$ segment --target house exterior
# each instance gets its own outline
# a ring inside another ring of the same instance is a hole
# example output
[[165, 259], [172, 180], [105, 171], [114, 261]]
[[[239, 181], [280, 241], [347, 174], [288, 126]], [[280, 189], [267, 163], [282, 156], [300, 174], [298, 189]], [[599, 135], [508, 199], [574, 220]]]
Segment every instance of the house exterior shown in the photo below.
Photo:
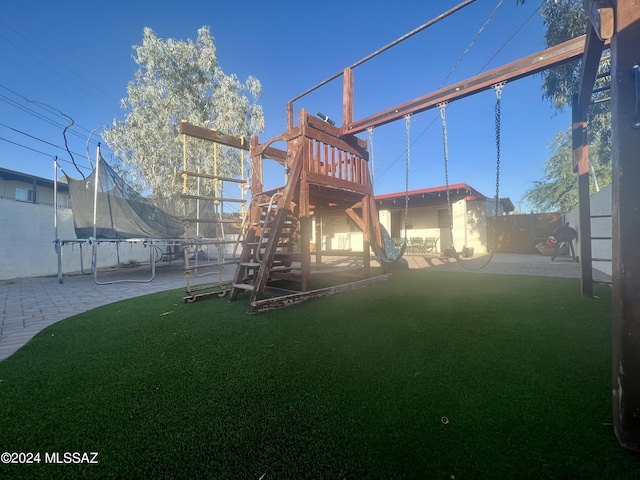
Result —
[[[54, 181], [40, 177], [2, 168], [0, 168], [0, 200], [12, 200], [36, 204], [54, 206]], [[69, 207], [69, 191], [67, 185], [59, 182], [57, 186], [58, 194], [58, 207]]]
[[[58, 272], [58, 256], [55, 246], [55, 239], [76, 239], [68, 186], [63, 183], [24, 173], [0, 168], [0, 247], [4, 253], [0, 266], [0, 281], [39, 276], [55, 276]], [[61, 258], [61, 267], [64, 272], [76, 272], [89, 268], [91, 261], [91, 248], [73, 245], [66, 248]], [[132, 258], [149, 261], [148, 250], [137, 246], [118, 253], [117, 245], [107, 245], [102, 248], [99, 266], [112, 266]], [[54, 199], [54, 189], [57, 189], [57, 202]], [[53, 207], [57, 203], [57, 212]]]
[[[16, 278], [49, 275], [54, 274], [57, 270], [57, 259], [53, 242], [55, 238], [54, 215], [54, 181], [40, 177], [2, 168], [0, 170], [0, 246], [4, 253], [0, 270], [0, 280], [7, 280]], [[73, 219], [69, 203], [68, 187], [64, 184], [58, 182], [58, 229], [60, 235], [70, 235], [73, 231]]]
[[[443, 253], [453, 242], [458, 252], [466, 247], [478, 253], [487, 253], [492, 247], [489, 243], [489, 227], [488, 220], [495, 215], [495, 200], [484, 195], [466, 183], [461, 183], [448, 186], [453, 218], [451, 222], [447, 198], [447, 188], [443, 186], [379, 195], [375, 197], [381, 223], [397, 244], [403, 243], [405, 239], [405, 201], [408, 195], [408, 216], [406, 228], [406, 235], [409, 245], [409, 254], [415, 245], [428, 245], [430, 253]], [[322, 250], [349, 250], [358, 251], [362, 244], [362, 237], [356, 226], [345, 216], [325, 217], [321, 219], [320, 235], [322, 243]], [[507, 215], [515, 210], [513, 203], [507, 198], [500, 198], [498, 206], [498, 216]]]

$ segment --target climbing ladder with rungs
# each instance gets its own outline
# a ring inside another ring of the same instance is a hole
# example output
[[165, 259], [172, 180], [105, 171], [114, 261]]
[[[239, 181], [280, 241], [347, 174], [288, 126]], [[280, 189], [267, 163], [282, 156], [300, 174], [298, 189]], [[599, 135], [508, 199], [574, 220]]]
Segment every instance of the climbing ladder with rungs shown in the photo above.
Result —
[[[218, 191], [224, 191], [222, 187], [223, 182], [242, 184], [247, 183], [242, 179], [189, 171], [185, 170], [179, 172], [185, 180], [185, 188], [181, 195], [185, 208], [185, 215], [183, 219], [185, 225], [184, 242], [185, 276], [186, 284], [184, 300], [188, 302], [194, 301], [200, 297], [213, 295], [224, 296], [231, 288], [231, 281], [223, 277], [224, 266], [237, 266], [239, 260], [235, 254], [241, 239], [240, 233], [233, 239], [225, 235], [225, 226], [238, 226], [242, 223], [242, 218], [225, 216], [223, 212], [223, 203], [245, 203], [245, 199], [225, 197], [218, 195]], [[213, 187], [208, 189], [202, 185], [199, 189], [215, 193], [204, 195], [189, 192], [186, 187], [188, 178], [193, 178], [213, 182]], [[198, 285], [192, 285], [191, 279], [192, 275], [198, 277], [209, 275], [217, 275], [216, 281]], [[227, 258], [226, 252], [229, 245], [235, 245], [231, 258]], [[210, 254], [210, 247], [215, 247], [215, 259]], [[210, 212], [209, 216], [199, 216], [203, 210]], [[196, 212], [194, 216], [188, 212]], [[208, 233], [203, 236], [202, 231]], [[236, 229], [241, 232], [241, 227]]]

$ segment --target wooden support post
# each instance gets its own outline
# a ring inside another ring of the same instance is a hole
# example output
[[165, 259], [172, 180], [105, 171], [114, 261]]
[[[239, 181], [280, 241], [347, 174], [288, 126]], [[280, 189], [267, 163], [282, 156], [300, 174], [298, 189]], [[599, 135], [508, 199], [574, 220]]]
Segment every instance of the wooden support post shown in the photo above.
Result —
[[602, 40], [610, 39], [613, 35], [614, 31], [614, 26], [613, 9], [610, 5], [608, 0], [589, 0], [584, 2], [584, 7], [594, 31], [598, 36]]
[[581, 286], [582, 296], [589, 297], [593, 296], [592, 254], [591, 241], [591, 220], [588, 153], [587, 126], [587, 113], [579, 101], [579, 95], [574, 95], [572, 109], [572, 124], [573, 161], [574, 169], [578, 175], [579, 219], [579, 228], [580, 250], [579, 254], [581, 266]]
[[262, 173], [262, 154], [255, 154], [254, 151], [258, 146], [258, 135], [252, 135], [250, 141], [250, 148], [252, 164], [251, 192], [253, 196], [259, 193], [263, 190]]
[[593, 296], [593, 288], [591, 229], [591, 220], [589, 174], [588, 145], [587, 131], [589, 107], [604, 44], [604, 40], [600, 38], [593, 25], [586, 35], [578, 93], [572, 98], [572, 122], [573, 170], [578, 176], [579, 220], [579, 228], [580, 250], [579, 255], [581, 266], [581, 286], [582, 296]]
[[612, 250], [613, 254], [612, 323], [612, 373], [613, 423], [616, 436], [623, 447], [640, 452], [640, 294], [640, 249], [638, 245], [638, 233], [640, 229], [640, 160], [640, 128], [635, 128], [633, 120], [636, 113], [636, 90], [633, 67], [640, 62], [640, 0], [612, 0], [615, 29], [611, 43], [612, 173]]
[[[310, 250], [311, 232], [311, 223], [309, 201], [309, 186], [307, 181], [303, 180], [300, 183], [299, 200], [300, 220], [300, 243], [301, 265], [301, 290], [306, 292], [312, 290], [311, 271], [311, 254]], [[305, 155], [311, 155], [310, 149], [305, 149]]]
[[371, 254], [370, 251], [371, 231], [370, 224], [371, 226], [370, 215], [371, 215], [370, 202], [374, 201], [371, 195], [367, 195], [362, 200], [362, 217], [364, 221], [363, 242], [363, 262], [364, 270], [363, 275], [368, 278], [371, 274], [370, 265], [370, 258]]
[[343, 77], [343, 127], [350, 125], [353, 121], [353, 112], [354, 86], [353, 71], [350, 67], [344, 70]]

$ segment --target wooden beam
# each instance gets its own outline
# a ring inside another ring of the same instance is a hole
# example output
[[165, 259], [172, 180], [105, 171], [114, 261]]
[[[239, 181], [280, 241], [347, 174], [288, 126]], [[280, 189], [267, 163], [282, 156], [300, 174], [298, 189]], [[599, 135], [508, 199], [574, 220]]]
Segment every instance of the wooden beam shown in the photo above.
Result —
[[349, 133], [354, 134], [360, 133], [371, 127], [375, 127], [395, 121], [409, 114], [419, 113], [435, 107], [440, 103], [447, 101], [454, 101], [490, 88], [495, 84], [506, 81], [511, 81], [535, 74], [552, 67], [575, 60], [583, 54], [586, 36], [584, 35], [568, 41], [490, 71], [436, 91], [403, 104], [396, 106], [341, 127], [341, 133], [345, 134]]
[[[206, 128], [193, 125], [186, 121], [181, 121], [179, 128], [179, 133], [196, 138], [214, 142], [228, 146], [249, 151], [249, 140], [228, 135]], [[286, 163], [286, 152], [275, 148], [265, 148], [264, 155], [281, 163]]]
[[578, 93], [573, 96], [572, 103], [572, 127], [573, 171], [578, 174], [579, 224], [580, 251], [579, 256], [581, 267], [581, 292], [584, 297], [593, 297], [593, 286], [591, 232], [590, 190], [587, 129], [589, 107], [604, 44], [603, 40], [599, 39], [593, 27], [588, 30], [585, 44], [578, 87]]
[[[574, 94], [572, 105], [572, 140], [574, 172], [578, 173], [579, 225], [580, 251], [579, 256], [581, 267], [581, 286], [582, 296], [587, 297], [593, 296], [592, 254], [591, 241], [591, 217], [588, 159], [587, 120], [588, 105], [581, 105], [578, 94]], [[583, 74], [585, 65], [583, 63]]]
[[343, 125], [349, 125], [353, 122], [354, 100], [353, 92], [354, 86], [353, 68], [348, 68], [344, 70], [343, 77]]
[[590, 22], [600, 40], [608, 40], [613, 36], [614, 30], [614, 13], [611, 4], [608, 0], [583, 0], [584, 9], [590, 20]]
[[611, 42], [612, 197], [612, 390], [614, 430], [621, 446], [640, 453], [640, 294], [640, 249], [638, 245], [638, 233], [640, 229], [640, 188], [640, 163], [637, 156], [640, 151], [640, 129], [634, 127], [636, 85], [632, 70], [639, 60], [640, 30], [640, 6], [638, 0], [614, 0], [612, 4], [615, 12], [615, 29]]
[[345, 210], [345, 212], [347, 215], [356, 225], [362, 232], [366, 234], [366, 227], [364, 222], [362, 218], [350, 207]]
[[305, 301], [326, 297], [333, 294], [346, 292], [370, 286], [374, 284], [389, 280], [391, 277], [391, 273], [382, 275], [331, 287], [278, 297], [253, 301], [249, 313], [255, 314], [278, 309], [299, 304]]
[[[582, 114], [582, 120], [587, 121], [589, 106], [591, 102], [592, 94], [605, 42], [598, 38], [594, 29], [590, 28], [587, 34], [585, 44], [585, 50], [582, 57], [582, 65], [578, 87], [579, 90], [577, 96], [572, 101], [577, 104]], [[577, 171], [577, 166], [574, 162], [574, 171]]]

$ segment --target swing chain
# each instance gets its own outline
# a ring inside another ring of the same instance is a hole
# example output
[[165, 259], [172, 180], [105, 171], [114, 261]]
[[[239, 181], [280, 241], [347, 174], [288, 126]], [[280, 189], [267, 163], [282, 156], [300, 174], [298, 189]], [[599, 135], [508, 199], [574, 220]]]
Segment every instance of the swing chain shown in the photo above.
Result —
[[496, 182], [495, 205], [495, 216], [498, 217], [499, 213], [499, 191], [500, 181], [501, 141], [501, 102], [502, 90], [506, 83], [506, 82], [501, 82], [492, 86], [496, 93], [495, 116], [495, 131], [496, 153]]
[[374, 156], [373, 133], [373, 127], [369, 127], [367, 130], [369, 139], [369, 148], [370, 153], [369, 155], [370, 171], [371, 183], [373, 187], [375, 175], [374, 168]]
[[448, 159], [449, 155], [448, 150], [448, 139], [446, 119], [446, 115], [445, 113], [448, 102], [443, 102], [437, 105], [439, 109], [442, 122], [443, 143], [444, 157], [444, 166], [446, 194], [449, 218], [449, 226], [451, 237], [451, 246], [455, 248], [453, 240], [453, 218], [452, 205], [450, 195], [448, 167]]
[[405, 180], [405, 214], [404, 243], [407, 244], [408, 240], [408, 234], [407, 230], [408, 222], [409, 194], [409, 183], [410, 161], [410, 149], [411, 143], [410, 136], [411, 114], [404, 115], [405, 120], [406, 134], [406, 157]]

